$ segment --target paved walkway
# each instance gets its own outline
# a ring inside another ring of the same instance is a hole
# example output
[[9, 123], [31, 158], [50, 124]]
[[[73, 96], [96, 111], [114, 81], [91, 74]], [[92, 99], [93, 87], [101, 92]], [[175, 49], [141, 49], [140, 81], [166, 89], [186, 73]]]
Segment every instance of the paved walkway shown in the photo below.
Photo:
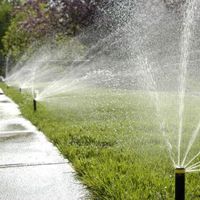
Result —
[[40, 132], [28, 121], [22, 117], [17, 105], [10, 99], [4, 95], [2, 90], [0, 88], [0, 200], [79, 200], [86, 199], [86, 195], [87, 193], [83, 186], [75, 178], [75, 173], [68, 161], [61, 156], [56, 148], [49, 142], [47, 140], [44, 135]]

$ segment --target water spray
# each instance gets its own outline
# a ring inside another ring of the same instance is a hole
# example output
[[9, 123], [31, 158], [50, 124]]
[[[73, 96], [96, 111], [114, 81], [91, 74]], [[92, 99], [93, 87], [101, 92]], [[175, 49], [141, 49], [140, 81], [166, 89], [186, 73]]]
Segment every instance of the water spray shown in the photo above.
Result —
[[175, 200], [185, 200], [185, 172], [186, 172], [185, 168], [181, 167], [177, 167], [175, 170]]

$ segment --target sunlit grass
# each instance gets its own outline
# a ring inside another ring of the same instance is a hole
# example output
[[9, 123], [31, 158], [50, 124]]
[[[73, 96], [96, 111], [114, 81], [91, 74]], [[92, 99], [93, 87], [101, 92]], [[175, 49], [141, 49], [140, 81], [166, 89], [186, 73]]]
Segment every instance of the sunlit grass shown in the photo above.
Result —
[[[38, 112], [33, 112], [31, 97], [25, 93], [20, 94], [18, 91], [12, 88], [6, 89], [5, 85], [0, 85], [9, 97], [18, 103], [24, 116], [33, 122], [58, 148], [63, 155], [71, 161], [78, 174], [78, 178], [88, 187], [91, 192], [91, 199], [104, 200], [135, 200], [148, 199], [152, 200], [163, 199], [174, 199], [174, 171], [173, 166], [168, 154], [162, 134], [159, 128], [159, 124], [155, 110], [154, 103], [149, 97], [140, 92], [122, 91], [104, 91], [70, 94], [64, 99], [60, 100], [57, 98], [53, 104], [53, 99], [48, 103], [43, 102], [38, 104]], [[173, 102], [170, 104], [162, 104], [162, 117], [170, 123], [166, 129], [167, 133], [172, 134], [171, 138], [176, 139], [176, 135], [172, 135], [174, 121], [178, 117], [173, 115], [177, 109], [176, 96], [169, 97], [161, 102]], [[199, 106], [198, 108], [199, 99], [193, 96], [188, 98], [187, 116], [185, 119], [185, 131], [189, 130], [193, 130], [193, 122], [197, 122]], [[186, 188], [187, 194], [186, 199], [199, 199], [200, 193], [199, 176], [197, 172], [193, 174], [187, 174]], [[198, 150], [198, 144], [194, 147]], [[197, 117], [193, 117], [194, 112]]]

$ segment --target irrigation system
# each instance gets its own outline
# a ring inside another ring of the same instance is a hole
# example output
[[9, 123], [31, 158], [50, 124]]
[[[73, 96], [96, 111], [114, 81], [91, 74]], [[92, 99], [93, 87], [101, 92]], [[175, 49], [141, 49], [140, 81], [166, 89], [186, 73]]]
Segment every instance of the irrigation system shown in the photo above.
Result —
[[185, 171], [186, 173], [185, 168], [176, 168], [175, 171], [175, 200], [185, 200]]
[[[189, 170], [184, 163], [192, 146], [200, 132], [200, 120], [196, 129], [192, 132], [191, 139], [184, 138], [184, 119], [187, 109], [186, 99], [188, 94], [191, 96], [200, 90], [199, 80], [200, 74], [199, 68], [200, 54], [199, 48], [200, 44], [199, 36], [200, 24], [199, 25], [200, 18], [197, 11], [200, 7], [199, 0], [188, 0], [181, 14], [178, 12], [172, 12], [161, 3], [156, 6], [149, 7], [150, 3], [145, 1], [139, 6], [134, 15], [124, 14], [127, 18], [127, 24], [121, 29], [114, 32], [96, 43], [84, 52], [85, 58], [76, 49], [75, 53], [72, 48], [71, 53], [67, 60], [67, 56], [70, 51], [71, 46], [66, 49], [59, 48], [52, 51], [48, 49], [47, 53], [42, 49], [35, 54], [19, 69], [17, 64], [10, 75], [8, 68], [10, 55], [7, 56], [6, 69], [6, 78], [7, 87], [15, 85], [16, 80], [21, 86], [25, 83], [34, 85], [30, 88], [33, 95], [33, 111], [37, 112], [37, 101], [41, 100], [38, 96], [43, 98], [44, 102], [49, 96], [54, 97], [66, 93], [76, 91], [77, 88], [95, 88], [100, 92], [99, 88], [118, 89], [122, 90], [123, 88], [129, 91], [131, 87], [134, 91], [146, 91], [155, 105], [155, 109], [161, 129], [162, 134], [166, 136], [165, 127], [170, 123], [168, 113], [175, 111], [172, 109], [166, 112], [165, 108], [171, 108], [178, 105], [177, 114], [177, 128], [173, 129], [177, 135], [178, 144], [173, 142], [173, 138], [169, 139], [170, 135], [165, 137], [166, 143], [170, 145], [169, 151], [172, 156], [173, 150], [178, 148], [178, 162], [172, 158], [175, 167], [175, 200], [185, 200], [185, 172], [200, 171], [200, 161], [192, 165]], [[189, 143], [185, 157], [181, 165], [181, 157], [185, 141]], [[188, 165], [194, 161], [200, 154], [200, 152], [190, 160]], [[36, 87], [36, 83], [44, 83], [44, 88]], [[171, 95], [176, 93], [178, 98], [174, 100]], [[64, 68], [57, 70], [57, 63]], [[180, 16], [184, 17], [179, 21]], [[118, 43], [120, 48], [116, 48]], [[66, 54], [61, 51], [66, 50]], [[170, 102], [167, 101], [168, 95]], [[18, 90], [22, 91], [23, 87]], [[48, 60], [50, 58], [54, 59]]]
[[33, 101], [33, 109], [35, 113], [37, 110], [37, 102], [34, 98]]

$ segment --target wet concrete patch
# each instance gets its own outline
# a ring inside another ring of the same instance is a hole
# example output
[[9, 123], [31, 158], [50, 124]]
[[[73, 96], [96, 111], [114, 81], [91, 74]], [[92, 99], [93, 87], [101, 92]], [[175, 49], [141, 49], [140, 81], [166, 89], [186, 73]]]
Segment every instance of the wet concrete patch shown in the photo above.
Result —
[[1, 199], [8, 200], [68, 200], [80, 200], [85, 199], [85, 194], [83, 191], [81, 186], [77, 184], [77, 183], [73, 177], [74, 175], [72, 171], [67, 169], [64, 165], [45, 165], [43, 166], [38, 166], [18, 168], [14, 168], [0, 169], [1, 184], [0, 188], [0, 193]]
[[19, 138], [25, 138], [30, 137], [32, 133], [27, 132], [25, 133], [22, 132], [18, 133], [14, 132], [16, 133], [4, 133], [2, 134], [1, 132], [0, 137], [0, 143], [3, 142], [5, 142], [9, 140], [17, 140]]
[[[86, 199], [88, 193], [85, 188], [75, 177], [75, 172], [67, 160], [62, 157], [56, 147], [46, 139], [46, 137], [40, 132], [28, 121], [20, 116], [21, 114], [17, 105], [4, 95], [0, 95], [0, 152], [1, 156], [0, 163], [0, 178], [1, 182], [0, 187], [0, 199], [5, 200], [73, 200], [79, 200]], [[9, 103], [5, 102], [9, 100]]]
[[[4, 131], [6, 128], [6, 131], [11, 131], [9, 132], [14, 131], [21, 131], [19, 130], [23, 131], [27, 129], [23, 126], [24, 125], [18, 124], [12, 123], [14, 124], [8, 124], [4, 127]], [[0, 127], [0, 131], [1, 133], [1, 129]]]
[[35, 130], [36, 132], [36, 128], [28, 121], [21, 117], [17, 117], [17, 118], [1, 120], [0, 123], [1, 127], [0, 125], [0, 132], [3, 131], [23, 131], [25, 130], [34, 132]]
[[11, 103], [11, 101], [5, 100], [0, 100], [0, 103]]
[[8, 131], [0, 132], [0, 141], [4, 141], [8, 139], [15, 138], [15, 139], [19, 137], [29, 136], [29, 135], [33, 133], [33, 131], [29, 131], [23, 130], [25, 131]]

